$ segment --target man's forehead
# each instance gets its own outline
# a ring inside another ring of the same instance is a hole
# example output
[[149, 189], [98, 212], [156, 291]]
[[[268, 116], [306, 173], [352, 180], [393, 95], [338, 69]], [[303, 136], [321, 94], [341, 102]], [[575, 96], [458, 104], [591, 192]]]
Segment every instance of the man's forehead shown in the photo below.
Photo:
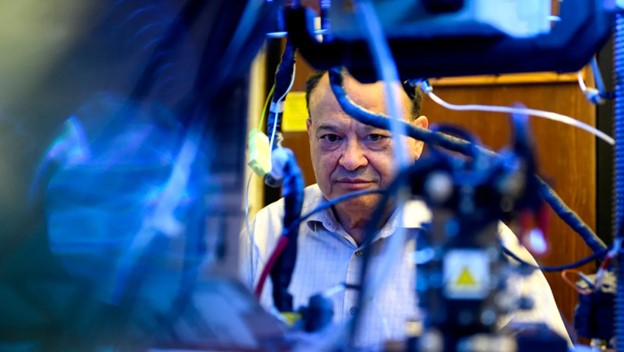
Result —
[[[363, 84], [359, 82], [354, 78], [349, 75], [344, 75], [344, 86], [347, 94], [354, 103], [376, 113], [382, 114], [386, 114], [386, 102], [383, 82], [379, 82]], [[316, 88], [311, 92], [310, 99], [310, 111], [314, 116], [314, 112], [322, 112], [326, 113], [339, 112], [343, 112], [336, 99], [330, 86], [329, 75], [326, 73], [319, 82]], [[411, 102], [408, 96], [401, 90], [401, 102], [405, 112], [409, 111]]]
[[[377, 95], [375, 100], [384, 101], [383, 94], [379, 95], [375, 93], [383, 93], [383, 89], [384, 87], [382, 82], [369, 83], [365, 84], [361, 83], [349, 75], [343, 75], [343, 82], [347, 95], [354, 98], [365, 93], [369, 93], [373, 96]], [[312, 93], [312, 98], [316, 97], [317, 99], [330, 98], [335, 98], [330, 86], [329, 75], [326, 72], [320, 80], [316, 89]]]

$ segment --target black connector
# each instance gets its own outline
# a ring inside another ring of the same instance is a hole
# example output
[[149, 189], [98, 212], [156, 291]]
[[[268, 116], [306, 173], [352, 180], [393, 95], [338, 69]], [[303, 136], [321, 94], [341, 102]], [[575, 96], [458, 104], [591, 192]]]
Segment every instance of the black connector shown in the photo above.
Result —
[[303, 322], [303, 327], [306, 332], [313, 332], [318, 331], [330, 324], [333, 318], [334, 311], [333, 310], [333, 302], [325, 296], [321, 294], [317, 294], [310, 297], [309, 302], [307, 307], [303, 307], [299, 310], [301, 314]]

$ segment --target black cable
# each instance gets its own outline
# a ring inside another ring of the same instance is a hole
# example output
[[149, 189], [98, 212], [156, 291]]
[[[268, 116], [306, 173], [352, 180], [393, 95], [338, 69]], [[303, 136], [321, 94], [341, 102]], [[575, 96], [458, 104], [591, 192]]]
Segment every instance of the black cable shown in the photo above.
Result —
[[594, 233], [588, 225], [584, 223], [580, 217], [571, 209], [570, 209], [550, 186], [542, 179], [536, 175], [531, 176], [537, 181], [538, 191], [540, 196], [551, 208], [557, 215], [561, 219], [571, 228], [580, 235], [590, 249], [596, 252], [603, 250], [608, 246]]
[[[360, 107], [347, 96], [343, 83], [342, 71], [338, 68], [331, 68], [328, 72], [331, 88], [341, 108], [348, 114], [361, 123], [386, 130], [390, 130], [390, 120], [387, 116], [373, 113]], [[409, 136], [413, 138], [429, 144], [433, 144], [449, 150], [461, 153], [465, 155], [469, 155], [473, 147], [468, 141], [441, 133], [435, 133], [425, 128], [416, 126], [404, 121], [398, 121], [398, 123], [403, 125], [401, 129], [407, 130]], [[482, 152], [494, 155], [494, 152], [481, 148]]]
[[509, 256], [521, 263], [523, 265], [546, 272], [558, 272], [569, 269], [576, 268], [583, 265], [591, 262], [595, 260], [600, 259], [606, 255], [610, 249], [609, 248], [603, 249], [575, 262], [569, 264], [557, 266], [538, 266], [528, 263], [520, 258], [514, 253], [504, 246], [501, 246], [504, 253]]
[[[465, 140], [469, 143], [470, 147], [469, 149], [470, 153], [466, 155], [475, 159], [482, 155], [481, 151], [485, 149], [482, 148], [482, 144], [478, 137], [459, 127], [458, 126], [445, 123], [431, 124], [429, 128], [432, 133], [436, 133], [440, 134], [451, 135], [461, 139]], [[443, 156], [437, 146], [432, 144], [431, 152], [439, 156]]]
[[267, 118], [267, 135], [271, 136], [273, 143], [272, 150], [282, 146], [282, 123], [283, 109], [278, 105], [285, 100], [287, 94], [291, 88], [291, 83], [293, 82], [296, 59], [296, 48], [292, 41], [288, 40], [282, 55], [282, 58], [276, 70], [274, 81], [274, 91], [271, 100], [272, 104]]
[[[267, 118], [267, 128], [266, 132], [271, 141], [271, 151], [281, 148], [283, 139], [282, 132], [283, 104], [294, 80], [296, 57], [296, 51], [297, 49], [291, 40], [288, 40], [275, 74], [271, 104]], [[272, 173], [268, 173], [265, 178], [265, 185], [275, 188], [280, 187], [282, 179], [276, 179]]]
[[[465, 184], [476, 184], [483, 183], [485, 179], [491, 177], [491, 171], [498, 170], [493, 164], [504, 164], [505, 161], [491, 158], [497, 154], [487, 154], [482, 152], [484, 149], [478, 137], [455, 125], [445, 124], [434, 124], [429, 127], [433, 133], [441, 133], [464, 139], [470, 143], [469, 154], [465, 155], [469, 158], [459, 158], [455, 155], [444, 153], [436, 146], [431, 144], [429, 150], [433, 157], [442, 158], [447, 164], [452, 166], [453, 182]], [[492, 165], [489, 172], [477, 165], [486, 165], [488, 164]]]

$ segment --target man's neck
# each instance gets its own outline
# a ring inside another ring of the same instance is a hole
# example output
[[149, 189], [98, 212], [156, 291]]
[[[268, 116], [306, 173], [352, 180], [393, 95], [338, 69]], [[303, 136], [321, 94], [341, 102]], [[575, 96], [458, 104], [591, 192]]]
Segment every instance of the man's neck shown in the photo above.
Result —
[[[338, 221], [346, 232], [353, 238], [358, 245], [362, 245], [365, 239], [365, 230], [372, 217], [374, 210], [366, 211], [349, 211], [337, 207], [333, 207], [334, 213]], [[381, 224], [385, 224], [388, 220], [392, 212], [392, 208], [390, 206], [386, 211], [382, 219]]]

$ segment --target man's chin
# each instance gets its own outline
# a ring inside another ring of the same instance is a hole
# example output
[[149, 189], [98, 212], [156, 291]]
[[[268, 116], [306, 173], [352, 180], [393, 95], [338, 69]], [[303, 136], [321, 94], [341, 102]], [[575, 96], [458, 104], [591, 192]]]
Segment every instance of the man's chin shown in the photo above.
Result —
[[346, 214], [346, 218], [351, 219], [351, 221], [356, 221], [365, 220], [366, 222], [370, 221], [372, 216], [374, 212], [377, 207], [378, 202], [374, 201], [359, 201], [356, 199], [347, 201], [335, 205], [335, 210], [338, 211], [338, 219]]
[[[358, 208], [367, 208], [374, 207], [381, 198], [381, 194], [364, 194], [366, 195], [356, 196], [346, 200], [341, 203], [347, 204], [351, 207]], [[334, 191], [330, 199], [333, 199], [366, 190], [368, 189], [357, 190], [347, 190], [339, 192]], [[369, 188], [372, 190], [373, 188]]]

